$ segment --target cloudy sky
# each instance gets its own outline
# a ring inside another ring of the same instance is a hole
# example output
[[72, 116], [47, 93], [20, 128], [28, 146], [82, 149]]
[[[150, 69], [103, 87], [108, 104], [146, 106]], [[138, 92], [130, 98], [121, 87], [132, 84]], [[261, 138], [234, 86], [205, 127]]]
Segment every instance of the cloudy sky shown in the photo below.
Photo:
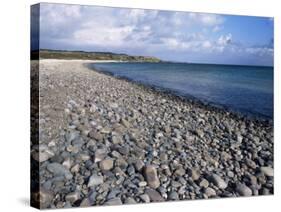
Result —
[[273, 65], [273, 19], [265, 17], [235, 16], [200, 13], [180, 12], [133, 9], [128, 9], [88, 6], [72, 5], [50, 4], [43, 3], [40, 8], [40, 48], [48, 49], [71, 50], [98, 51], [107, 51], [119, 53], [125, 53], [133, 55], [146, 55], [159, 57], [164, 60], [201, 63], [237, 64], [258, 65]]

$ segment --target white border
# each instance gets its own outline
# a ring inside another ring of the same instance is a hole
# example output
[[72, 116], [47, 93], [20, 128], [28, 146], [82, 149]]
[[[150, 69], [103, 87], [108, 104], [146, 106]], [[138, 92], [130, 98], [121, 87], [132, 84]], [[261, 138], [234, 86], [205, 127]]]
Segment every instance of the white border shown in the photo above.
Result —
[[[29, 11], [30, 5], [39, 2], [31, 0], [10, 0], [1, 2], [1, 38], [1, 48], [0, 89], [1, 93], [0, 108], [0, 189], [0, 211], [30, 211], [35, 210], [28, 206], [29, 194], [29, 88]], [[275, 195], [264, 197], [240, 198], [209, 200], [185, 201], [170, 203], [162, 203], [107, 207], [94, 207], [78, 210], [85, 211], [93, 210], [106, 212], [120, 210], [125, 212], [150, 210], [161, 211], [171, 211], [175, 210], [186, 211], [255, 211], [276, 211], [280, 197], [280, 141], [280, 110], [281, 106], [280, 101], [280, 85], [279, 81], [281, 80], [280, 65], [281, 58], [280, 51], [280, 22], [281, 18], [280, 7], [277, 0], [223, 0], [141, 0], [72, 0], [56, 1], [50, 0], [47, 2], [76, 3], [90, 5], [99, 5], [138, 8], [157, 9], [202, 12], [245, 15], [266, 16], [275, 17], [275, 92], [275, 186]], [[78, 209], [68, 209], [67, 212], [76, 211]]]

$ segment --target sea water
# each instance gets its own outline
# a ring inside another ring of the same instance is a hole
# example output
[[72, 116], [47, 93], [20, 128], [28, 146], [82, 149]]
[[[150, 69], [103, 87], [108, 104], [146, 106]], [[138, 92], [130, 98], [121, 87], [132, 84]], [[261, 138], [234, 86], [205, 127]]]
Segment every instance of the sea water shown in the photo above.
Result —
[[195, 98], [206, 103], [226, 108], [243, 114], [252, 115], [259, 117], [273, 119], [273, 67], [249, 66], [225, 65], [203, 64], [173, 63], [168, 62], [158, 63], [122, 63], [100, 63], [90, 64], [90, 67], [96, 70], [106, 72], [118, 77], [123, 77], [136, 82], [170, 91], [182, 96]]

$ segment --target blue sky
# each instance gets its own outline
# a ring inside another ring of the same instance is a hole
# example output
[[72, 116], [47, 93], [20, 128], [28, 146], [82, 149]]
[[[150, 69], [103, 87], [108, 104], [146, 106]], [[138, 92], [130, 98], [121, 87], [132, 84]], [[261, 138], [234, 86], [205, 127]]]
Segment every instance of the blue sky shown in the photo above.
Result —
[[89, 6], [54, 4], [42, 3], [40, 9], [40, 48], [67, 50], [102, 51], [106, 51], [136, 55], [156, 56], [164, 60], [201, 63], [235, 64], [258, 65], [273, 65], [273, 18], [265, 17], [237, 16], [202, 13], [130, 9]]

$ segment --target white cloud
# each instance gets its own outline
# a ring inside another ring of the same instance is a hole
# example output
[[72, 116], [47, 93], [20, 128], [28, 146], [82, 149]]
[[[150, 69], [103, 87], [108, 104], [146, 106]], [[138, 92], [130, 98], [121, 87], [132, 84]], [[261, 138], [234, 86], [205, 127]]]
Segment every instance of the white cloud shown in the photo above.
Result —
[[[225, 32], [224, 24], [226, 20], [223, 16], [214, 14], [176, 12], [161, 11], [137, 9], [122, 9], [73, 5], [49, 4], [43, 3], [41, 9], [41, 41], [44, 47], [51, 43], [55, 47], [73, 47], [78, 48], [82, 46], [94, 51], [97, 49], [102, 50], [120, 51], [131, 52], [141, 52], [141, 54], [153, 52], [155, 56], [164, 52], [185, 54], [194, 52], [219, 54], [226, 53], [255, 55], [259, 56], [266, 55], [273, 55], [273, 48], [249, 47], [236, 44], [233, 41], [233, 34]], [[215, 35], [222, 34], [216, 39]]]
[[215, 14], [198, 13], [190, 13], [189, 16], [192, 20], [202, 24], [206, 26], [216, 26], [222, 24], [224, 21], [223, 17], [221, 15]]
[[223, 28], [219, 26], [214, 26], [212, 30], [213, 32], [217, 32], [221, 30]]
[[210, 41], [204, 41], [202, 44], [203, 49], [204, 48], [207, 48], [208, 49], [212, 47], [212, 45]]
[[251, 54], [256, 55], [261, 57], [271, 55], [269, 56], [273, 56], [273, 54], [274, 52], [272, 48], [262, 47], [247, 47], [249, 48], [245, 48], [245, 52]]
[[131, 34], [133, 28], [132, 26], [116, 27], [105, 27], [102, 25], [96, 23], [92, 23], [92, 27], [91, 28], [87, 28], [81, 29], [75, 32], [73, 36], [75, 41], [78, 43], [82, 41], [87, 44], [91, 45], [104, 46], [102, 45], [114, 46], [118, 46], [123, 45], [126, 41], [126, 37]]
[[219, 45], [224, 46], [231, 43], [232, 41], [232, 34], [228, 33], [230, 34], [220, 36], [217, 42], [218, 44]]
[[77, 5], [73, 5], [53, 4], [47, 4], [43, 3], [40, 8], [40, 12], [41, 14], [40, 16], [41, 20], [41, 24], [62, 24], [71, 20], [81, 17], [81, 6]]

